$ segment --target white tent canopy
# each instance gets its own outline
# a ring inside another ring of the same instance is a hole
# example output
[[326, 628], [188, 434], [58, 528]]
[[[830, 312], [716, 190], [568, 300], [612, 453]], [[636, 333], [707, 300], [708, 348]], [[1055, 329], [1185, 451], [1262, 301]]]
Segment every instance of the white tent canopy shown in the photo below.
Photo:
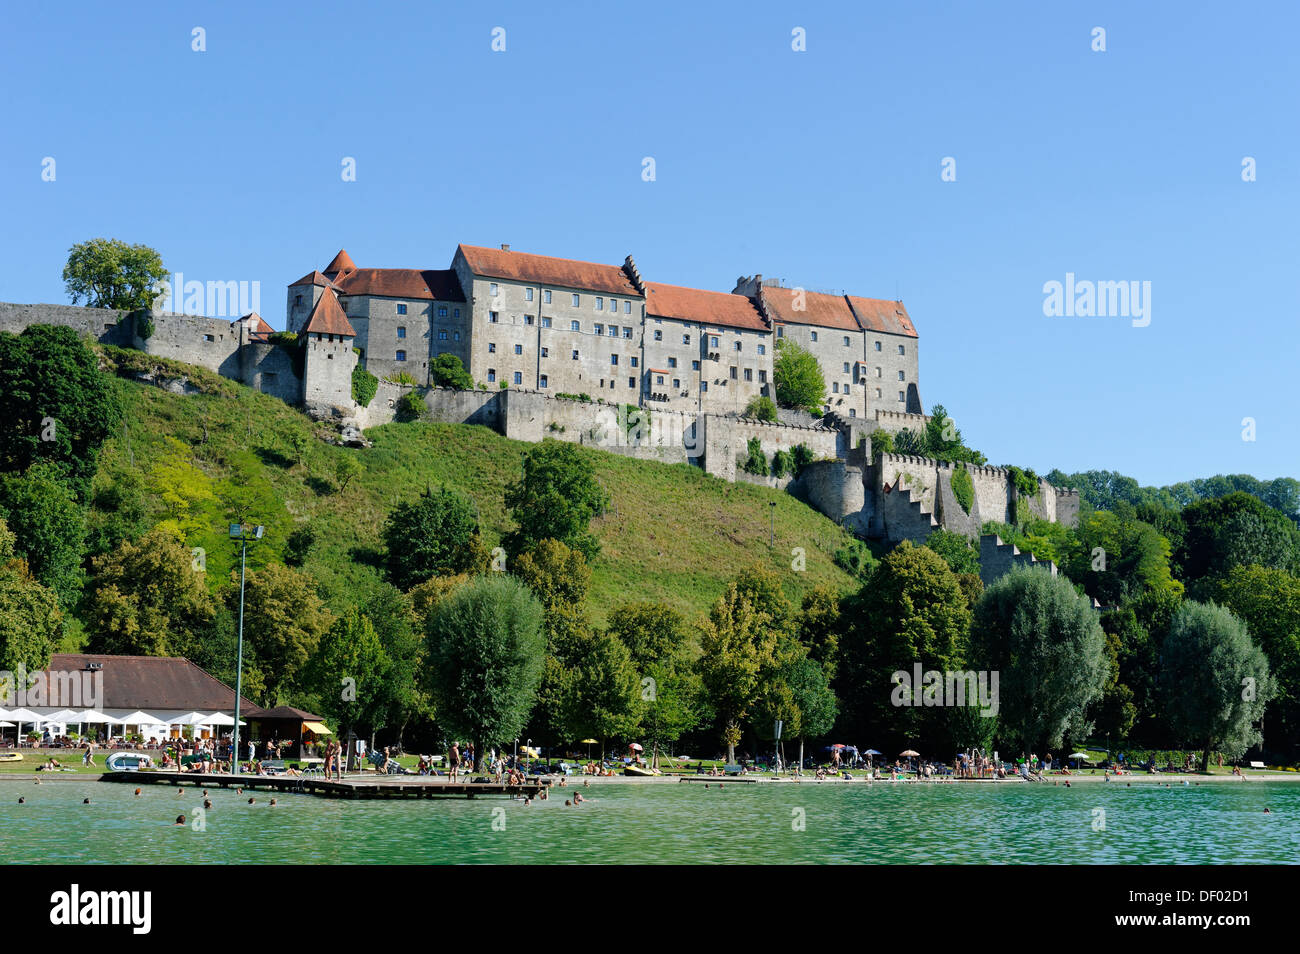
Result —
[[166, 720], [169, 725], [184, 725], [193, 726], [212, 725], [212, 716], [201, 712], [193, 711], [184, 714], [172, 716]]
[[[234, 720], [232, 716], [222, 713], [215, 713], [202, 724], [217, 726], [234, 726]], [[239, 724], [242, 726], [247, 725], [243, 720]]]

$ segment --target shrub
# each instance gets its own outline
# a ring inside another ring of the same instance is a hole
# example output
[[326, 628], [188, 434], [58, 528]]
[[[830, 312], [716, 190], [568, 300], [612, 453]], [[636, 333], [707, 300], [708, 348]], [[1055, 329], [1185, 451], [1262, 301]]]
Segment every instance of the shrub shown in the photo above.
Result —
[[277, 331], [268, 336], [268, 341], [273, 345], [284, 347], [295, 347], [299, 345], [297, 333], [286, 331]]
[[748, 453], [742, 469], [747, 473], [764, 476], [769, 472], [766, 458], [762, 450], [760, 441], [757, 437], [749, 439], [747, 446]]
[[154, 334], [155, 326], [151, 314], [147, 311], [142, 311], [137, 314], [135, 322], [135, 330], [136, 336], [142, 340], [147, 340]]
[[586, 393], [566, 393], [562, 392], [555, 395], [556, 399], [583, 402], [588, 403], [592, 403], [592, 399], [590, 395]]
[[792, 466], [790, 455], [785, 451], [779, 450], [773, 454], [771, 465], [772, 476], [778, 478], [782, 478], [791, 472]]
[[802, 443], [795, 446], [791, 452], [791, 469], [794, 476], [796, 477], [800, 476], [804, 468], [813, 461], [814, 457], [812, 450], [808, 445]]
[[430, 366], [430, 379], [435, 386], [444, 387], [460, 390], [471, 390], [474, 386], [474, 381], [464, 367], [458, 356], [444, 352], [436, 357]]
[[893, 436], [888, 432], [881, 430], [876, 430], [870, 435], [871, 439], [871, 451], [873, 458], [880, 454], [889, 454], [894, 452], [894, 443]]
[[396, 402], [396, 416], [399, 421], [415, 421], [422, 418], [426, 409], [424, 402], [420, 394], [414, 390], [406, 393]]
[[358, 404], [367, 408], [377, 391], [378, 379], [358, 363], [353, 369], [351, 378], [352, 398]]
[[390, 383], [401, 386], [418, 387], [419, 383], [414, 377], [407, 372], [403, 371], [393, 372], [385, 376], [384, 381]]
[[1012, 483], [1019, 496], [1029, 499], [1036, 497], [1040, 488], [1038, 475], [1031, 469], [1023, 469], [1013, 465], [1007, 465], [1006, 469], [1011, 477]]
[[752, 399], [746, 408], [743, 416], [767, 422], [776, 422], [778, 418], [776, 403], [769, 397], [760, 395]]
[[833, 556], [833, 562], [843, 570], [861, 580], [866, 580], [874, 570], [877, 564], [875, 557], [864, 542], [855, 539], [836, 551]]
[[974, 500], [974, 492], [972, 478], [964, 465], [958, 465], [953, 471], [951, 479], [951, 487], [955, 497], [965, 513], [970, 514]]
[[301, 567], [305, 561], [316, 541], [316, 532], [310, 524], [306, 524], [291, 532], [286, 539], [285, 562], [289, 565], [295, 567]]

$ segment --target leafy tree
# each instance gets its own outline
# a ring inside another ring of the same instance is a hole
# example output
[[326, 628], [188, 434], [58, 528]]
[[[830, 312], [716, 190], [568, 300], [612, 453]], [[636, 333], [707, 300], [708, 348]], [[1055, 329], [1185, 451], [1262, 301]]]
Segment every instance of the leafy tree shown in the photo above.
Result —
[[114, 460], [103, 462], [93, 484], [90, 508], [86, 515], [85, 556], [98, 556], [110, 551], [124, 540], [137, 538], [149, 529], [144, 500], [144, 484], [136, 470]]
[[871, 443], [871, 454], [873, 458], [882, 454], [890, 454], [894, 453], [894, 444], [893, 435], [886, 431], [878, 429], [871, 433], [870, 437]]
[[1188, 582], [1226, 574], [1238, 566], [1256, 565], [1295, 572], [1300, 566], [1300, 532], [1290, 520], [1255, 497], [1243, 492], [1235, 492], [1223, 497], [1196, 501], [1182, 512], [1187, 529], [1178, 558]]
[[529, 550], [516, 558], [513, 565], [515, 575], [529, 587], [547, 612], [579, 607], [586, 599], [590, 586], [591, 572], [581, 551], [571, 549], [557, 540], [547, 539], [538, 542]]
[[573, 444], [547, 439], [529, 449], [524, 458], [522, 478], [506, 488], [505, 501], [518, 528], [506, 537], [506, 548], [513, 553], [521, 553], [540, 540], [555, 539], [580, 552], [590, 561], [599, 553], [599, 544], [589, 529], [590, 519], [606, 510], [610, 495], [597, 483], [591, 458]]
[[377, 392], [378, 386], [378, 378], [367, 370], [359, 361], [353, 368], [351, 379], [351, 391], [354, 402], [363, 407], [368, 407]]
[[1105, 604], [1117, 605], [1148, 590], [1161, 590], [1176, 596], [1182, 596], [1184, 586], [1173, 578], [1170, 566], [1170, 544], [1152, 526], [1134, 518], [1132, 508], [1125, 506], [1119, 514], [1100, 511], [1081, 519], [1063, 566], [1070, 578], [1084, 586], [1087, 593]]
[[924, 433], [919, 433], [907, 428], [902, 428], [893, 435], [893, 453], [901, 455], [918, 456], [928, 456], [928, 448]]
[[999, 673], [1000, 723], [1009, 738], [1029, 749], [1043, 744], [1057, 748], [1066, 734], [1079, 738], [1091, 728], [1084, 716], [1089, 705], [1100, 698], [1108, 677], [1104, 634], [1089, 601], [1075, 592], [1069, 581], [1040, 568], [1013, 570], [986, 589], [976, 607], [971, 632], [971, 659], [979, 668]]
[[304, 667], [303, 687], [313, 694], [322, 714], [350, 730], [360, 725], [376, 729], [384, 727], [388, 716], [386, 684], [390, 675], [391, 663], [369, 618], [355, 608], [337, 619], [324, 635]]
[[823, 669], [828, 680], [833, 680], [838, 673], [841, 634], [844, 623], [841, 616], [839, 592], [828, 586], [817, 586], [806, 591], [801, 602], [801, 610], [797, 618], [796, 636], [807, 651], [808, 657]]
[[573, 741], [590, 736], [601, 740], [635, 733], [640, 721], [640, 676], [626, 648], [617, 638], [605, 633], [584, 635], [570, 650], [568, 664], [573, 676], [567, 682], [568, 691], [564, 701], [564, 724], [568, 740]]
[[732, 582], [714, 605], [708, 618], [703, 622], [700, 640], [701, 652], [699, 671], [709, 697], [723, 723], [723, 740], [727, 745], [727, 761], [734, 764], [735, 746], [740, 740], [740, 723], [759, 699], [762, 686], [760, 675], [773, 663], [778, 636], [771, 626], [771, 618], [759, 610], [736, 582]]
[[45, 668], [63, 632], [63, 617], [54, 593], [31, 576], [23, 559], [15, 557], [14, 548], [15, 536], [9, 530], [4, 521], [0, 518], [0, 670], [13, 672], [21, 668], [32, 671]]
[[924, 670], [955, 671], [965, 657], [970, 612], [958, 581], [941, 556], [929, 549], [904, 541], [882, 559], [874, 572], [858, 593], [845, 599], [841, 607], [846, 627], [841, 644], [841, 660], [836, 689], [844, 704], [849, 732], [888, 729], [899, 742], [935, 730], [938, 718], [932, 708], [898, 708], [892, 704], [895, 671], [911, 672], [918, 661]]
[[98, 238], [73, 245], [62, 275], [68, 295], [74, 305], [84, 302], [91, 307], [125, 310], [145, 309], [152, 305], [157, 284], [167, 278], [167, 271], [158, 252], [144, 245], [128, 245], [120, 240]]
[[932, 550], [943, 558], [953, 572], [957, 574], [973, 574], [978, 577], [980, 571], [980, 563], [979, 552], [967, 536], [941, 529], [934, 532], [926, 539], [924, 546]]
[[1100, 699], [1095, 705], [1096, 730], [1106, 739], [1126, 739], [1136, 721], [1137, 711], [1133, 690], [1119, 681], [1121, 670], [1119, 659], [1124, 650], [1119, 637], [1107, 631], [1105, 635], [1106, 643], [1106, 668], [1107, 676]]
[[475, 387], [472, 377], [465, 369], [459, 357], [444, 351], [435, 358], [430, 367], [430, 375], [432, 383], [436, 386], [450, 388], [458, 390], [471, 390]]
[[435, 575], [448, 575], [476, 571], [485, 564], [486, 553], [482, 543], [478, 518], [472, 503], [457, 492], [444, 488], [437, 491], [428, 488], [414, 501], [396, 506], [387, 517], [381, 530], [386, 552], [385, 563], [389, 580], [401, 589], [409, 589]]
[[849, 539], [845, 545], [837, 549], [833, 555], [833, 560], [835, 564], [847, 573], [859, 580], [867, 580], [874, 571], [877, 565], [877, 560], [865, 542], [857, 539]]
[[783, 722], [783, 738], [798, 739], [800, 744], [798, 760], [802, 766], [804, 740], [822, 736], [831, 731], [838, 713], [838, 702], [830, 686], [824, 669], [801, 650], [777, 667], [766, 682], [757, 706], [756, 721], [766, 736], [777, 719]]
[[309, 523], [300, 526], [291, 532], [286, 539], [285, 562], [292, 567], [299, 568], [303, 566], [316, 542], [316, 531], [313, 525]]
[[[246, 583], [244, 628], [246, 645], [262, 669], [265, 681], [264, 704], [275, 707], [288, 694], [302, 690], [302, 671], [307, 661], [315, 652], [322, 637], [334, 623], [335, 618], [320, 599], [309, 577], [281, 564], [271, 564], [248, 575]], [[238, 600], [237, 586], [232, 593], [232, 600]]]
[[781, 406], [806, 409], [817, 413], [825, 404], [826, 390], [823, 372], [815, 357], [808, 351], [789, 339], [779, 339], [773, 366], [773, 376], [777, 401]]
[[1246, 625], [1254, 643], [1263, 650], [1276, 683], [1277, 695], [1270, 708], [1270, 748], [1281, 748], [1293, 753], [1300, 747], [1300, 665], [1300, 579], [1281, 570], [1251, 566], [1235, 567], [1211, 588], [1213, 599]]
[[651, 687], [652, 691], [642, 690], [641, 723], [639, 732], [651, 745], [651, 765], [657, 764], [658, 749], [662, 745], [670, 745], [698, 727], [712, 716], [701, 678], [695, 667], [687, 665], [676, 658], [649, 663], [642, 671], [642, 685]]
[[806, 444], [801, 443], [793, 447], [791, 451], [791, 470], [795, 477], [800, 476], [804, 468], [814, 460], [814, 455], [810, 447]]
[[1216, 748], [1236, 758], [1263, 740], [1254, 723], [1262, 719], [1266, 703], [1273, 698], [1275, 688], [1264, 653], [1253, 644], [1241, 622], [1223, 607], [1187, 601], [1177, 610], [1162, 648], [1162, 683], [1170, 723], [1181, 738], [1202, 748], [1201, 772], [1207, 771], [1211, 751]]
[[16, 539], [15, 553], [26, 560], [33, 577], [54, 591], [65, 608], [73, 604], [81, 584], [81, 560], [85, 531], [85, 515], [67, 486], [55, 477], [50, 465], [37, 465], [24, 474], [0, 477], [0, 518], [5, 519]]
[[782, 450], [778, 450], [773, 455], [771, 463], [771, 472], [772, 476], [779, 479], [784, 477], [791, 472], [792, 468], [790, 457], [786, 451]]
[[194, 648], [204, 642], [213, 620], [214, 607], [202, 572], [196, 571], [193, 553], [173, 531], [157, 527], [136, 542], [124, 541], [112, 552], [92, 560], [92, 572], [82, 616], [93, 652], [128, 655], [191, 655]]
[[[413, 597], [420, 587], [407, 594], [388, 583], [377, 581], [373, 586], [356, 594], [358, 610], [367, 616], [372, 622], [389, 665], [376, 702], [376, 719], [384, 725], [397, 728], [399, 741], [407, 724], [414, 719], [430, 720], [434, 715], [432, 701], [421, 685], [421, 674], [425, 666], [426, 644], [424, 634], [425, 620], [417, 615]], [[445, 578], [434, 578], [434, 582], [445, 582]], [[467, 577], [452, 578], [467, 581]]]
[[423, 397], [416, 390], [411, 390], [402, 395], [396, 402], [395, 416], [398, 421], [405, 422], [412, 422], [422, 420], [427, 410]]
[[638, 602], [618, 606], [609, 613], [607, 632], [625, 645], [634, 664], [646, 671], [657, 663], [668, 663], [680, 653], [687, 643], [689, 636], [686, 620], [676, 611], [667, 606], [651, 602]]
[[336, 459], [335, 466], [335, 477], [339, 487], [339, 491], [343, 492], [352, 481], [361, 475], [363, 468], [358, 459], [352, 454], [345, 453]]
[[169, 435], [164, 435], [162, 452], [147, 474], [146, 483], [154, 498], [161, 503], [163, 512], [159, 525], [186, 540], [194, 540], [215, 521], [219, 501], [212, 478], [196, 466], [192, 449], [181, 441]]
[[767, 422], [776, 422], [778, 418], [776, 403], [769, 397], [765, 395], [760, 395], [751, 399], [744, 412], [744, 417]]
[[71, 327], [34, 325], [17, 335], [0, 332], [0, 468], [5, 471], [24, 471], [36, 463], [50, 464], [60, 479], [66, 481], [79, 502], [87, 500], [102, 444], [120, 423], [122, 411], [117, 386], [110, 376], [100, 369], [96, 356]]
[[941, 460], [957, 462], [967, 462], [978, 465], [987, 464], [986, 456], [966, 446], [961, 433], [943, 405], [937, 403], [932, 409], [930, 419], [925, 426], [925, 442], [928, 456]]
[[545, 644], [541, 629], [543, 607], [521, 581], [502, 573], [476, 579], [454, 590], [430, 614], [427, 631], [428, 665], [424, 674], [439, 714], [439, 724], [453, 736], [473, 742], [474, 751], [485, 758], [485, 743], [504, 742], [518, 736], [533, 707], [542, 673]]

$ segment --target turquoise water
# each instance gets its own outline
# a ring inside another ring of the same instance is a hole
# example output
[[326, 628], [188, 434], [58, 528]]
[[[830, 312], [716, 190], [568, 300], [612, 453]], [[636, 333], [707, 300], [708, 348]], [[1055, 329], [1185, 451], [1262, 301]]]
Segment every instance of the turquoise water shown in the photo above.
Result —
[[254, 793], [256, 806], [232, 791], [213, 790], [204, 832], [173, 826], [177, 814], [201, 806], [199, 791], [148, 786], [136, 797], [131, 786], [90, 781], [33, 783], [0, 781], [0, 863], [147, 864], [238, 863], [350, 864], [355, 863], [568, 863], [595, 862], [674, 863], [1294, 863], [1300, 856], [1300, 785], [1281, 783], [1219, 783], [1166, 788], [1145, 784], [1080, 784], [1069, 789], [1040, 785], [941, 785], [834, 783], [727, 784], [723, 790], [683, 784], [603, 784], [586, 790], [591, 802], [566, 809], [562, 799], [527, 806], [504, 799], [389, 801], [341, 801], [285, 793], [273, 809], [265, 792]]

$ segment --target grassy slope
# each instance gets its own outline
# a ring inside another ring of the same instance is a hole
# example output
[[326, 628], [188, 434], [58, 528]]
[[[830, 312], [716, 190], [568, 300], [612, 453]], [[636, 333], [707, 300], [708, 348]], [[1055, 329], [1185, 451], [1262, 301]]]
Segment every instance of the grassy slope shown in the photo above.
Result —
[[[268, 527], [267, 541], [249, 558], [254, 564], [281, 558], [285, 535], [306, 519], [318, 530], [318, 544], [304, 567], [322, 582], [325, 597], [337, 608], [347, 604], [349, 590], [374, 582], [379, 526], [394, 503], [415, 497], [427, 485], [452, 487], [476, 501], [489, 547], [511, 526], [503, 504], [504, 489], [521, 471], [521, 459], [531, 445], [510, 440], [482, 426], [395, 423], [371, 430], [372, 450], [344, 449], [313, 440], [305, 466], [294, 462], [293, 437], [317, 430], [305, 416], [279, 401], [200, 370], [109, 348], [108, 359], [140, 369], [158, 365], [184, 370], [205, 393], [183, 396], [134, 381], [123, 381], [128, 427], [105, 447], [101, 481], [114, 467], [134, 471], [146, 482], [150, 520], [167, 516], [152, 474], [166, 457], [168, 436], [186, 445], [214, 498], [171, 511], [186, 528], [190, 544], [205, 548], [209, 573], [218, 578], [229, 574], [237, 558], [225, 537], [226, 524], [241, 511]], [[599, 622], [618, 603], [643, 599], [669, 603], [692, 618], [706, 611], [731, 576], [755, 562], [781, 571], [792, 600], [819, 583], [850, 589], [852, 581], [830, 558], [848, 538], [834, 523], [782, 492], [712, 478], [687, 465], [667, 465], [588, 450], [613, 501], [609, 513], [593, 522], [603, 550], [593, 566], [592, 615]], [[341, 455], [356, 455], [364, 472], [343, 491], [336, 490], [333, 472]], [[806, 571], [791, 570], [793, 547], [806, 550]], [[768, 548], [769, 510], [775, 518], [776, 550]]]

